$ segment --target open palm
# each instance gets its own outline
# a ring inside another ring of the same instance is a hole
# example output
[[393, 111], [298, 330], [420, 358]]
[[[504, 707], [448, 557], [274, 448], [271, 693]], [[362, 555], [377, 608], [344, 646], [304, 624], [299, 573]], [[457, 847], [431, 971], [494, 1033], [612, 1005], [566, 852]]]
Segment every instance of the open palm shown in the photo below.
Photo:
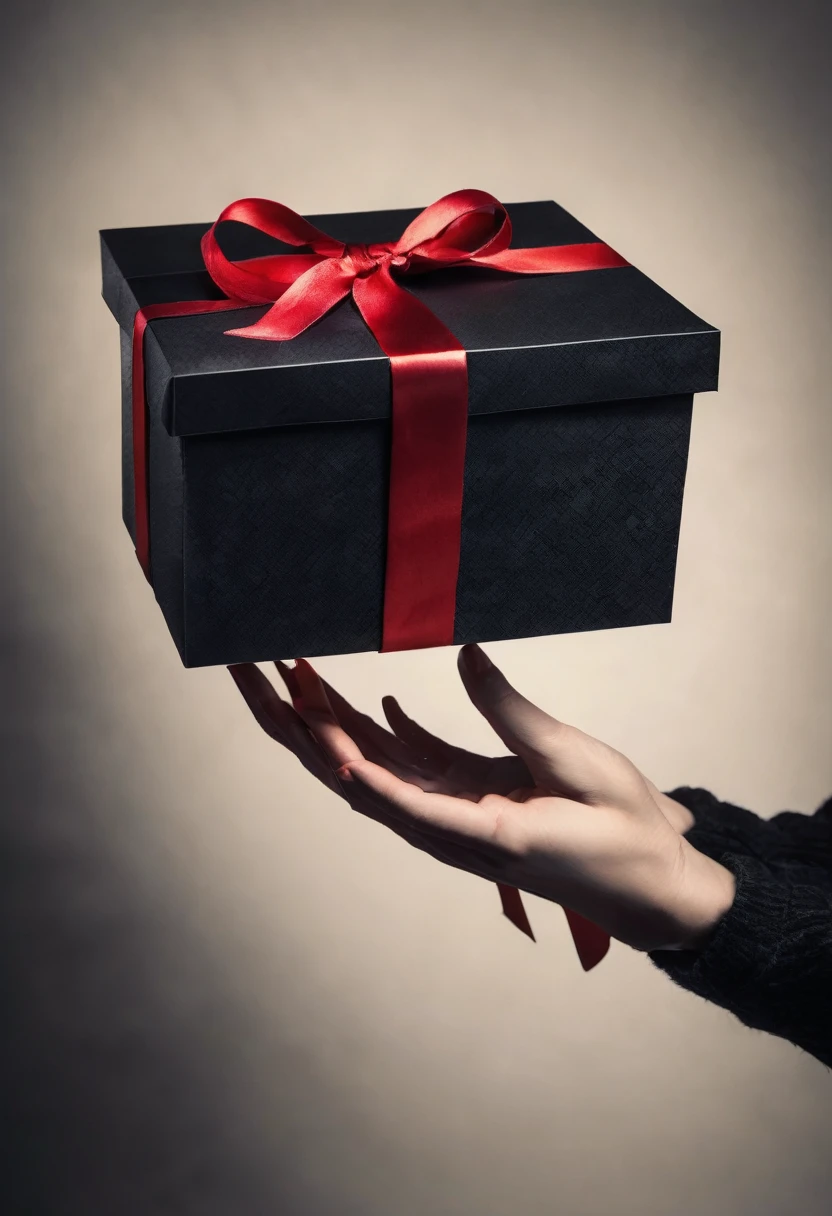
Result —
[[[492, 811], [503, 832], [512, 830], [512, 824], [529, 826], [532, 811], [537, 834], [551, 822], [551, 849], [546, 843], [539, 853], [548, 860], [537, 879], [527, 860], [521, 879], [524, 890], [536, 891], [550, 899], [553, 876], [560, 891], [568, 893], [577, 873], [580, 894], [580, 858], [590, 856], [595, 867], [619, 865], [618, 832], [630, 830], [618, 813], [598, 810], [588, 817], [578, 787], [584, 778], [562, 763], [555, 767], [535, 758], [536, 780], [525, 760], [515, 754], [489, 758], [455, 746], [431, 734], [405, 714], [393, 697], [384, 697], [383, 706], [390, 730], [360, 712], [302, 661], [293, 669], [278, 661], [276, 665], [292, 698], [294, 709], [283, 703], [266, 677], [252, 664], [230, 669], [259, 722], [275, 738], [291, 749], [316, 776], [361, 812], [379, 820], [415, 845], [441, 860], [497, 882], [505, 914], [520, 929], [533, 936], [517, 887], [509, 883], [510, 850], [490, 848], [453, 832], [414, 831], [360, 783], [340, 781], [333, 768], [359, 760], [370, 762], [392, 778], [445, 801], [460, 800]], [[649, 787], [658, 802], [665, 798], [623, 756], [572, 727], [562, 727], [574, 734], [573, 750], [591, 752], [591, 762], [617, 771], [618, 784], [637, 786], [640, 798]], [[609, 946], [609, 934], [573, 910], [564, 907], [582, 963], [587, 970], [601, 960]], [[656, 823], [667, 823], [654, 803]], [[553, 856], [561, 858], [554, 876], [551, 864]], [[684, 809], [667, 799], [670, 811]]]

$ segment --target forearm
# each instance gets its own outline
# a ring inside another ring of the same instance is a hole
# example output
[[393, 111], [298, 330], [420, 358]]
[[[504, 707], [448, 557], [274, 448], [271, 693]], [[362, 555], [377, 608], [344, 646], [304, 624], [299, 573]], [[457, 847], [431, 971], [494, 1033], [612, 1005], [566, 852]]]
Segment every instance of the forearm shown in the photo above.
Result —
[[682, 873], [670, 908], [672, 934], [666, 949], [676, 951], [700, 951], [704, 949], [733, 905], [736, 895], [736, 881], [733, 871], [693, 847], [686, 839], [681, 842]]

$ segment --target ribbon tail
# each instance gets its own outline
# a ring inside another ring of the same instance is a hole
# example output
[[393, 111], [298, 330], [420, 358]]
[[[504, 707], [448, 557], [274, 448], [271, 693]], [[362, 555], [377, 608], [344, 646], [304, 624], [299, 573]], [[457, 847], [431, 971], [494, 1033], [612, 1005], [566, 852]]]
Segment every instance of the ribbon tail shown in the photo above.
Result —
[[503, 913], [519, 930], [527, 935], [532, 941], [536, 941], [522, 899], [520, 890], [497, 882], [497, 886], [501, 901]]
[[255, 323], [245, 328], [225, 331], [226, 335], [273, 341], [289, 340], [297, 336], [321, 318], [349, 293], [355, 278], [355, 272], [344, 267], [340, 259], [327, 259], [312, 266], [297, 278], [279, 297], [268, 312]]
[[355, 280], [353, 294], [357, 307], [376, 340], [388, 357], [413, 357], [465, 350], [456, 336], [419, 300], [393, 279], [388, 266], [380, 265], [373, 273]]
[[589, 971], [602, 961], [610, 949], [610, 938], [608, 934], [592, 922], [570, 909], [563, 907], [567, 919], [581, 964], [585, 971]]
[[568, 273], [593, 270], [625, 267], [630, 264], [602, 241], [580, 244], [531, 248], [508, 249], [486, 256], [476, 256], [470, 259], [468, 264], [515, 273], [550, 274], [555, 273]]

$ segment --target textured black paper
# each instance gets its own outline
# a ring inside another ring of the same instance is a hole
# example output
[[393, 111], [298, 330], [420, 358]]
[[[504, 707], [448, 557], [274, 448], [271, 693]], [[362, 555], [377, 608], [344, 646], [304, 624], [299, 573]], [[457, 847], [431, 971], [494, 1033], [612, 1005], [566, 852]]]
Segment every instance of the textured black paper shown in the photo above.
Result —
[[[455, 642], [485, 641], [670, 621], [693, 393], [716, 388], [720, 335], [633, 268], [527, 278], [465, 269], [441, 272], [407, 283], [465, 343], [469, 361], [469, 422]], [[381, 643], [390, 432], [390, 367], [349, 301], [291, 343], [267, 343], [224, 337], [223, 330], [255, 320], [265, 309], [155, 321], [147, 328], [146, 371], [150, 420], [150, 527], [153, 588], [186, 666], [377, 650]], [[124, 520], [133, 535], [128, 333], [137, 304], [220, 295], [200, 268], [203, 224], [103, 232], [104, 295], [122, 327]], [[586, 241], [594, 236], [552, 202], [510, 206], [516, 246]], [[409, 211], [309, 218], [345, 241], [391, 240], [418, 212]], [[233, 258], [286, 247], [231, 224], [223, 245]]]

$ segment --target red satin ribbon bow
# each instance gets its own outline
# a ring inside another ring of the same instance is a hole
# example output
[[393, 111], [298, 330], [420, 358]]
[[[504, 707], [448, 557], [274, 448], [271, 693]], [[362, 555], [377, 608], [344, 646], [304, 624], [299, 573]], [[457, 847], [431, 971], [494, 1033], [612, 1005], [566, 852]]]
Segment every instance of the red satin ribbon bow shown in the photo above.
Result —
[[[347, 244], [328, 235], [282, 204], [262, 199], [241, 199], [227, 206], [201, 240], [206, 270], [228, 299], [147, 306], [137, 311], [133, 336], [133, 407], [137, 554], [148, 579], [150, 572], [147, 496], [147, 430], [144, 373], [144, 333], [151, 319], [271, 304], [269, 311], [251, 326], [225, 331], [236, 337], [283, 342], [298, 336], [349, 294], [390, 363], [392, 378], [392, 434], [382, 651], [453, 645], [456, 589], [459, 563], [468, 397], [466, 350], [446, 326], [397, 280], [408, 275], [463, 265], [524, 274], [568, 273], [621, 267], [629, 264], [603, 242], [510, 250], [511, 222], [504, 206], [488, 192], [464, 189], [445, 196], [421, 212], [395, 243]], [[247, 224], [283, 242], [312, 252], [270, 255], [234, 263], [225, 257], [216, 239], [217, 224], [231, 220]], [[587, 920], [567, 912], [582, 964], [587, 970], [605, 955], [610, 939]], [[518, 891], [500, 886], [504, 912], [517, 926], [532, 935]]]

